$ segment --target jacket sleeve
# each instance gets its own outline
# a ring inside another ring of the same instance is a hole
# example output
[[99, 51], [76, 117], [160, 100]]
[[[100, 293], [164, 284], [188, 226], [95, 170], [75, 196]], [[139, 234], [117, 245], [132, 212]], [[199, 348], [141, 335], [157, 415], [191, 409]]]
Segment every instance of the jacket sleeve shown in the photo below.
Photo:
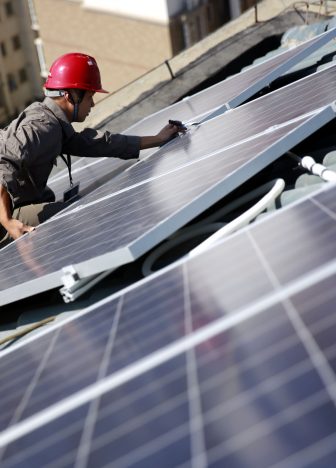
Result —
[[50, 151], [54, 146], [55, 142], [53, 138], [48, 137], [49, 133], [49, 126], [48, 122], [43, 122], [43, 125], [39, 122], [27, 125], [21, 125], [13, 131], [3, 143], [1, 150], [0, 165], [0, 184], [5, 187], [13, 201], [21, 191], [25, 183], [25, 168], [29, 168], [33, 164], [40, 154]]
[[130, 136], [119, 134], [113, 134], [108, 131], [103, 132], [88, 128], [79, 133], [74, 133], [63, 146], [62, 150], [63, 152], [78, 156], [93, 157], [114, 157], [124, 159], [131, 159], [139, 157], [140, 147], [140, 137], [136, 136]]
[[22, 170], [23, 162], [29, 160], [29, 145], [30, 147], [29, 137], [23, 128], [19, 127], [14, 134], [14, 131], [6, 140], [3, 145], [0, 161], [0, 184], [5, 187], [7, 191], [13, 199], [14, 194], [18, 193], [20, 188], [20, 177]]
[[0, 157], [0, 184], [7, 190], [13, 201], [13, 194], [18, 193], [18, 182], [16, 174], [18, 173], [19, 168], [14, 161], [10, 161], [5, 157]]

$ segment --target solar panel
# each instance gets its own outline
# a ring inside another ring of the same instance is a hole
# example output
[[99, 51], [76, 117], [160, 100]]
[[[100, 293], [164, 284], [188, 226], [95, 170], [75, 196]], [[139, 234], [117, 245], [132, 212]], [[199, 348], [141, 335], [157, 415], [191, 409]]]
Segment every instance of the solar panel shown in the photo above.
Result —
[[[334, 42], [330, 42], [317, 50], [296, 64], [291, 68], [285, 72], [284, 72], [282, 76], [299, 71], [303, 72], [307, 69], [311, 67], [317, 67], [320, 63], [325, 62], [332, 60], [332, 56], [336, 53], [336, 47]], [[246, 70], [252, 66], [259, 64], [272, 57], [277, 55], [286, 50], [288, 50], [288, 46], [284, 45], [280, 48], [272, 51], [267, 54], [263, 57], [256, 59], [253, 64], [246, 67], [242, 70]]]
[[1, 292], [0, 301], [1, 305], [62, 285], [63, 267], [74, 266], [74, 278], [84, 278], [119, 266], [134, 260], [146, 252], [213, 204], [317, 129], [334, 117], [334, 109], [329, 106], [315, 114], [273, 129], [241, 144], [216, 153], [185, 167], [84, 205], [64, 215], [53, 219], [39, 226], [37, 230], [2, 249], [0, 253], [1, 264], [0, 275]]
[[[336, 34], [336, 27], [297, 46], [290, 49], [267, 61], [231, 77], [200, 92], [188, 97], [145, 118], [128, 128], [123, 133], [130, 135], [138, 135], [155, 134], [172, 118], [181, 120], [185, 122], [199, 119], [211, 114], [214, 109], [220, 108], [219, 114], [230, 108], [236, 107], [288, 70], [294, 65], [334, 38]], [[61, 186], [56, 188], [57, 195], [61, 197], [67, 186], [58, 181]], [[86, 158], [79, 164], [84, 166], [93, 164]], [[109, 173], [109, 162], [102, 158], [102, 168], [106, 165]], [[146, 156], [153, 152], [153, 150], [143, 150], [141, 155]], [[62, 175], [66, 178], [68, 173], [65, 169]], [[107, 124], [106, 129], [114, 130]], [[85, 171], [80, 174], [85, 177]], [[74, 168], [78, 163], [74, 162]]]
[[294, 466], [332, 466], [336, 437], [335, 386], [335, 350], [334, 339], [336, 294], [335, 290], [336, 262], [334, 243], [336, 232], [336, 189], [334, 185], [324, 191], [285, 209], [247, 228], [198, 256], [181, 261], [88, 309], [85, 313], [57, 324], [0, 355], [1, 389], [0, 442], [1, 466], [5, 468], [23, 466], [183, 466]]
[[336, 28], [333, 28], [328, 31], [302, 43], [301, 45], [292, 48], [264, 62], [238, 74], [230, 77], [200, 92], [186, 98], [146, 118], [127, 129], [126, 133], [141, 135], [158, 131], [167, 123], [170, 118], [179, 119], [186, 122], [207, 116], [217, 109], [216, 114], [217, 115], [241, 104], [284, 73], [297, 63], [336, 37]]
[[139, 162], [77, 203], [79, 205], [93, 201], [110, 194], [147, 180], [154, 178], [183, 166], [227, 146], [236, 144], [261, 132], [290, 120], [298, 118], [328, 104], [334, 100], [334, 85], [336, 65], [328, 69], [314, 74], [242, 106], [190, 130], [188, 134], [171, 142], [160, 149], [147, 159]]

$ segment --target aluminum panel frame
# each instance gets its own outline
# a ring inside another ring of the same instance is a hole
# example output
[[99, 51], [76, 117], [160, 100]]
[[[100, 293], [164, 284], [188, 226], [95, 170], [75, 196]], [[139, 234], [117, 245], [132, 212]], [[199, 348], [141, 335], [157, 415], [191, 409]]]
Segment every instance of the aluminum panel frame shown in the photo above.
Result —
[[[196, 198], [145, 233], [126, 247], [119, 248], [82, 262], [75, 263], [71, 262], [80, 279], [86, 278], [104, 271], [117, 268], [136, 259], [194, 218], [247, 180], [253, 175], [304, 139], [312, 133], [335, 117], [335, 106], [331, 105], [304, 121], [299, 123], [297, 127], [284, 137], [279, 139], [254, 159], [245, 165], [228, 179], [224, 178], [221, 182], [209, 188], [207, 192]], [[22, 284], [8, 288], [0, 292], [0, 304], [4, 305], [32, 295], [32, 291], [36, 294], [62, 285], [62, 269], [43, 277], [43, 282], [40, 277]], [[57, 217], [47, 223], [57, 223]], [[71, 217], [71, 211], [66, 215]], [[268, 130], [267, 134], [273, 133]], [[70, 265], [62, 265], [66, 267]]]

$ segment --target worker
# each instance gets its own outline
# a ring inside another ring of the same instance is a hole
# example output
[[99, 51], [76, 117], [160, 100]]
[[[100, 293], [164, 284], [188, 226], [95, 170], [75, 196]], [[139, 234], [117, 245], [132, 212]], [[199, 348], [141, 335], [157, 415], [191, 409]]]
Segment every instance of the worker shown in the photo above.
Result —
[[[6, 129], [0, 131], [0, 248], [26, 233], [33, 231], [36, 226], [58, 212], [66, 206], [65, 201], [56, 203], [54, 193], [47, 186], [47, 181], [58, 156], [62, 154], [91, 157], [115, 157], [125, 159], [138, 158], [140, 150], [161, 145], [184, 130], [176, 125], [168, 124], [155, 136], [129, 136], [107, 132], [102, 132], [88, 128], [76, 133], [71, 122], [84, 122], [94, 104], [93, 97], [96, 92], [107, 93], [102, 87], [99, 69], [94, 58], [83, 53], [68, 53], [57, 59], [52, 65], [44, 87], [46, 97], [43, 102], [36, 102], [27, 107]], [[65, 161], [68, 166], [71, 183], [71, 161], [69, 155]]]

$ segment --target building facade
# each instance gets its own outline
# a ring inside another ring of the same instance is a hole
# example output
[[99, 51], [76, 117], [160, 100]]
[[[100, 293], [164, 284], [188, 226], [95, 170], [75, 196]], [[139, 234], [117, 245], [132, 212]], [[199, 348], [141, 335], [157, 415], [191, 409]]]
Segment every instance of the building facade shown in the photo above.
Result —
[[5, 125], [31, 102], [42, 97], [42, 81], [34, 43], [34, 32], [31, 27], [31, 20], [28, 3], [24, 0], [0, 0], [0, 127]]
[[184, 49], [194, 44], [232, 18], [241, 13], [242, 9], [249, 6], [248, 1], [229, 0], [72, 0], [33, 0], [35, 7], [41, 43], [40, 47], [44, 52], [47, 69], [56, 57], [71, 51], [85, 52], [97, 58], [102, 74], [104, 87], [110, 91], [116, 90], [147, 72]]

